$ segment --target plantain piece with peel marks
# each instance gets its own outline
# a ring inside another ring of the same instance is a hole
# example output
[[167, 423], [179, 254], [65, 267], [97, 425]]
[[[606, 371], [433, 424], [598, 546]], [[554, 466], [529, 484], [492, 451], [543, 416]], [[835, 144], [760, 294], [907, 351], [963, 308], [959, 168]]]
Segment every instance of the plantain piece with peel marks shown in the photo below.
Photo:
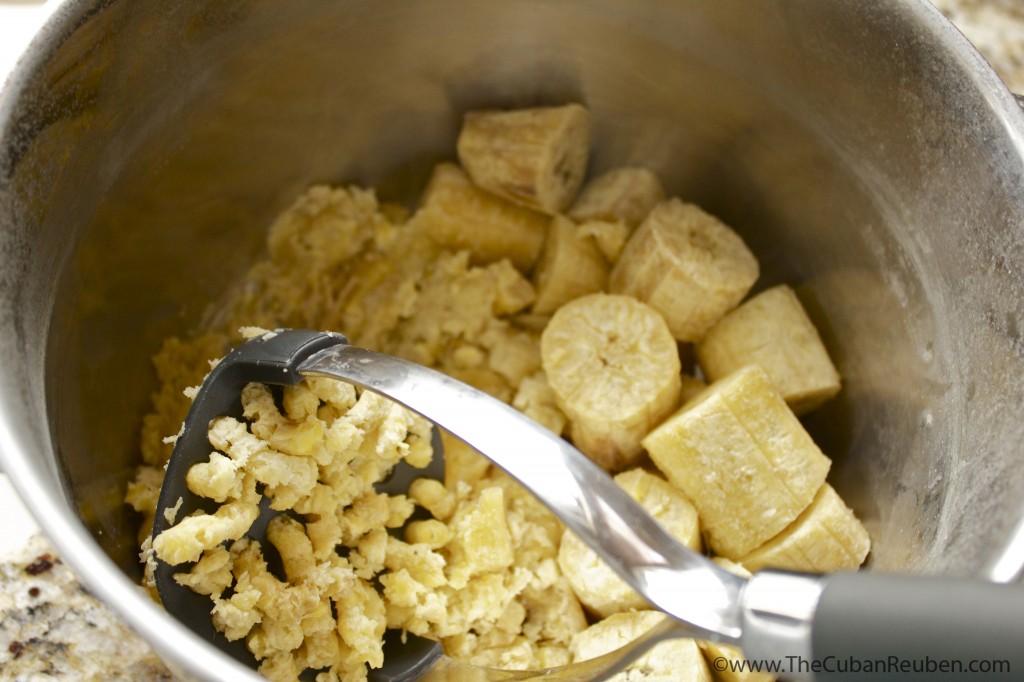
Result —
[[677, 407], [681, 382], [681, 365], [676, 344], [663, 319], [654, 309], [630, 297], [598, 293], [581, 297], [561, 307], [552, 317], [541, 337], [542, 365], [559, 406], [569, 418], [569, 435], [575, 446], [608, 471], [617, 471], [635, 464], [642, 454], [641, 437]]
[[582, 238], [592, 238], [607, 262], [612, 265], [616, 263], [622, 252], [628, 239], [632, 233], [632, 229], [622, 221], [610, 221], [594, 219], [581, 223], [577, 226], [577, 234]]
[[573, 103], [562, 106], [530, 108], [507, 111], [475, 111], [466, 113], [457, 143], [457, 151], [460, 162], [478, 186], [518, 204], [553, 215], [565, 210], [574, 199], [584, 179], [589, 155], [590, 133], [590, 113], [583, 105]]
[[[688, 638], [674, 638], [660, 642], [636, 660], [624, 671], [608, 679], [618, 682], [655, 682], [659, 681], [712, 682], [713, 678], [696, 641]], [[657, 611], [642, 610], [615, 614], [594, 624], [574, 636], [571, 647], [574, 664], [612, 652], [639, 638], [669, 616]]]
[[[580, 601], [592, 612], [603, 618], [615, 613], [649, 608], [647, 601], [627, 584], [586, 544], [570, 531], [566, 529], [559, 547], [558, 563]], [[682, 543], [695, 551], [701, 551], [701, 539], [697, 511], [681, 492], [659, 476], [636, 467], [615, 476], [615, 482], [647, 511], [673, 536]]]
[[864, 527], [832, 487], [825, 483], [818, 492], [810, 506], [789, 526], [778, 535], [740, 559], [739, 563], [751, 572], [767, 567], [818, 572], [824, 573], [843, 570], [855, 570], [863, 563], [870, 549], [870, 539]]
[[695, 398], [707, 388], [708, 384], [701, 379], [684, 372], [681, 377], [681, 383], [680, 404], [684, 406], [679, 409], [685, 409], [688, 402]]
[[722, 222], [694, 205], [685, 203], [678, 199], [670, 199], [654, 208], [628, 241], [610, 276], [609, 287], [610, 292], [633, 296], [657, 309], [665, 318], [675, 338], [681, 341], [698, 341], [715, 322], [740, 303], [760, 274], [757, 260], [739, 236]]
[[620, 222], [631, 230], [641, 223], [654, 207], [665, 200], [665, 192], [659, 179], [653, 171], [640, 167], [621, 167], [606, 172], [589, 181], [583, 188], [567, 215], [580, 223], [592, 220]]
[[419, 209], [413, 218], [434, 242], [453, 250], [468, 250], [475, 263], [493, 263], [507, 257], [520, 271], [526, 272], [532, 267], [538, 256], [544, 241], [549, 217], [507, 201], [474, 185], [461, 168], [451, 163], [441, 163], [436, 166], [426, 189]]
[[806, 509], [825, 480], [831, 461], [820, 451], [759, 366], [750, 365], [711, 385], [679, 412], [643, 438], [643, 445], [660, 471], [691, 500], [699, 512], [707, 543], [714, 552], [736, 561], [782, 531]]
[[545, 315], [551, 314], [564, 304], [583, 295], [602, 291], [607, 283], [609, 266], [593, 238], [578, 235], [576, 224], [564, 216], [554, 216], [549, 226], [546, 239], [538, 262], [533, 274], [533, 283], [537, 294], [532, 309], [533, 313]]
[[759, 364], [767, 371], [773, 382], [796, 415], [805, 414], [835, 395], [840, 389], [840, 378], [817, 331], [793, 290], [789, 286], [781, 285], [765, 291], [753, 297], [728, 314], [711, 328], [696, 347], [701, 368], [710, 380], [716, 380], [747, 364]]

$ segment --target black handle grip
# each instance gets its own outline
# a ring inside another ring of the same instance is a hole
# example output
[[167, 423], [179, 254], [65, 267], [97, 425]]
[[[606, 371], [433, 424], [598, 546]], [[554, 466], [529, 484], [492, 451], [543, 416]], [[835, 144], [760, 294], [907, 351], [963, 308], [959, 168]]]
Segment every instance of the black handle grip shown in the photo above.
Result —
[[929, 578], [865, 572], [836, 574], [828, 577], [813, 622], [812, 640], [814, 679], [823, 682], [863, 680], [870, 682], [924, 680], [932, 682], [1024, 680], [1024, 587], [950, 578]]

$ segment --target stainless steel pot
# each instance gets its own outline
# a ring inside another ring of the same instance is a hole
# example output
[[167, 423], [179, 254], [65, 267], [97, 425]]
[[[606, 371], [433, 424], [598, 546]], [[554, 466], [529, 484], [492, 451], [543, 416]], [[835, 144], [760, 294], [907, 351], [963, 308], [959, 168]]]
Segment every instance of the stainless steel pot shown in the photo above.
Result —
[[763, 260], [762, 286], [795, 282], [846, 379], [844, 393], [806, 422], [835, 464], [830, 479], [866, 522], [875, 540], [872, 567], [1014, 580], [1024, 563], [1024, 309], [1024, 116], [1012, 97], [962, 36], [925, 0], [587, 0], [357, 0], [226, 1], [65, 0], [6, 86], [0, 114], [0, 460], [68, 563], [174, 666], [201, 679], [244, 679], [235, 666], [163, 614], [138, 591], [134, 521], [120, 502], [135, 455], [139, 421], [155, 383], [147, 361], [162, 337], [196, 325], [205, 307], [258, 253], [270, 218], [311, 181], [358, 181], [400, 200], [414, 196], [431, 162], [451, 153], [461, 111], [473, 108], [584, 100], [595, 112], [595, 170], [629, 162], [656, 168], [671, 192], [701, 204], [736, 227]]

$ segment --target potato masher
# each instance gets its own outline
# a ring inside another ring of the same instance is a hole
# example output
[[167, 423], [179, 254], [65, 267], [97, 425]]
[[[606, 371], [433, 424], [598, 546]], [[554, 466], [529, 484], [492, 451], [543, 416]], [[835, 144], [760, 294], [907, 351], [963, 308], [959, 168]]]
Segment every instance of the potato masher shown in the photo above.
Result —
[[[433, 370], [394, 357], [349, 345], [341, 334], [282, 329], [248, 340], [218, 363], [201, 386], [176, 443], [158, 503], [154, 537], [170, 525], [162, 512], [183, 500], [179, 516], [200, 508], [203, 502], [184, 485], [188, 468], [208, 457], [207, 424], [217, 416], [240, 412], [240, 390], [249, 381], [292, 386], [307, 376], [325, 376], [345, 381], [392, 398], [464, 440], [529, 490], [651, 604], [671, 617], [639, 640], [618, 651], [582, 665], [548, 672], [544, 679], [601, 680], [621, 670], [657, 642], [674, 637], [691, 637], [741, 646], [748, 660], [775, 662], [788, 677], [821, 680], [952, 679], [1020, 679], [1024, 672], [1024, 588], [951, 578], [928, 578], [863, 572], [820, 575], [765, 569], [744, 580], [676, 541], [605, 473], [566, 441], [495, 398]], [[540, 674], [477, 670], [471, 679], [454, 672], [460, 665], [442, 656], [437, 644], [412, 637], [405, 645], [397, 640], [385, 648], [385, 668], [371, 672], [376, 680], [451, 679], [513, 680]], [[208, 602], [173, 580], [174, 568], [159, 560], [154, 578], [166, 609], [219, 647], [251, 665], [255, 662], [240, 643], [231, 644], [212, 629]], [[265, 507], [250, 536], [260, 540], [270, 514]], [[986, 662], [997, 669], [980, 677], [971, 662]], [[398, 478], [389, 484], [389, 492], [400, 492], [410, 480]], [[961, 672], [942, 673], [936, 666], [959, 664]]]

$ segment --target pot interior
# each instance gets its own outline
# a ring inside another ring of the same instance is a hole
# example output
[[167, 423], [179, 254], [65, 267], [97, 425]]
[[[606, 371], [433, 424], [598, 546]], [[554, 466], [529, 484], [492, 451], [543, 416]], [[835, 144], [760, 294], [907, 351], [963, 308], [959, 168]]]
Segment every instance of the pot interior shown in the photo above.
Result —
[[126, 573], [137, 578], [137, 519], [121, 501], [138, 456], [140, 422], [157, 383], [149, 360], [164, 337], [196, 329], [208, 308], [260, 253], [270, 220], [311, 182], [375, 185], [383, 199], [411, 202], [434, 162], [452, 156], [461, 114], [469, 109], [582, 101], [592, 109], [595, 127], [592, 172], [630, 163], [657, 170], [669, 193], [698, 204], [735, 227], [762, 261], [758, 290], [783, 282], [793, 285], [819, 329], [845, 381], [840, 396], [804, 421], [834, 465], [829, 478], [873, 534], [872, 567], [934, 573], [993, 574], [1022, 518], [1024, 467], [1014, 466], [1021, 438], [1022, 344], [1020, 340], [1022, 167], [1019, 133], [998, 109], [1008, 97], [926, 2], [752, 3], [740, 0], [542, 2], [455, 0], [156, 2], [86, 2], [65, 10], [63, 33], [52, 36], [7, 113], [0, 205], [8, 217], [6, 249], [27, 279], [15, 285], [24, 345], [45, 349], [45, 400], [57, 465], [71, 504], [98, 542]]

